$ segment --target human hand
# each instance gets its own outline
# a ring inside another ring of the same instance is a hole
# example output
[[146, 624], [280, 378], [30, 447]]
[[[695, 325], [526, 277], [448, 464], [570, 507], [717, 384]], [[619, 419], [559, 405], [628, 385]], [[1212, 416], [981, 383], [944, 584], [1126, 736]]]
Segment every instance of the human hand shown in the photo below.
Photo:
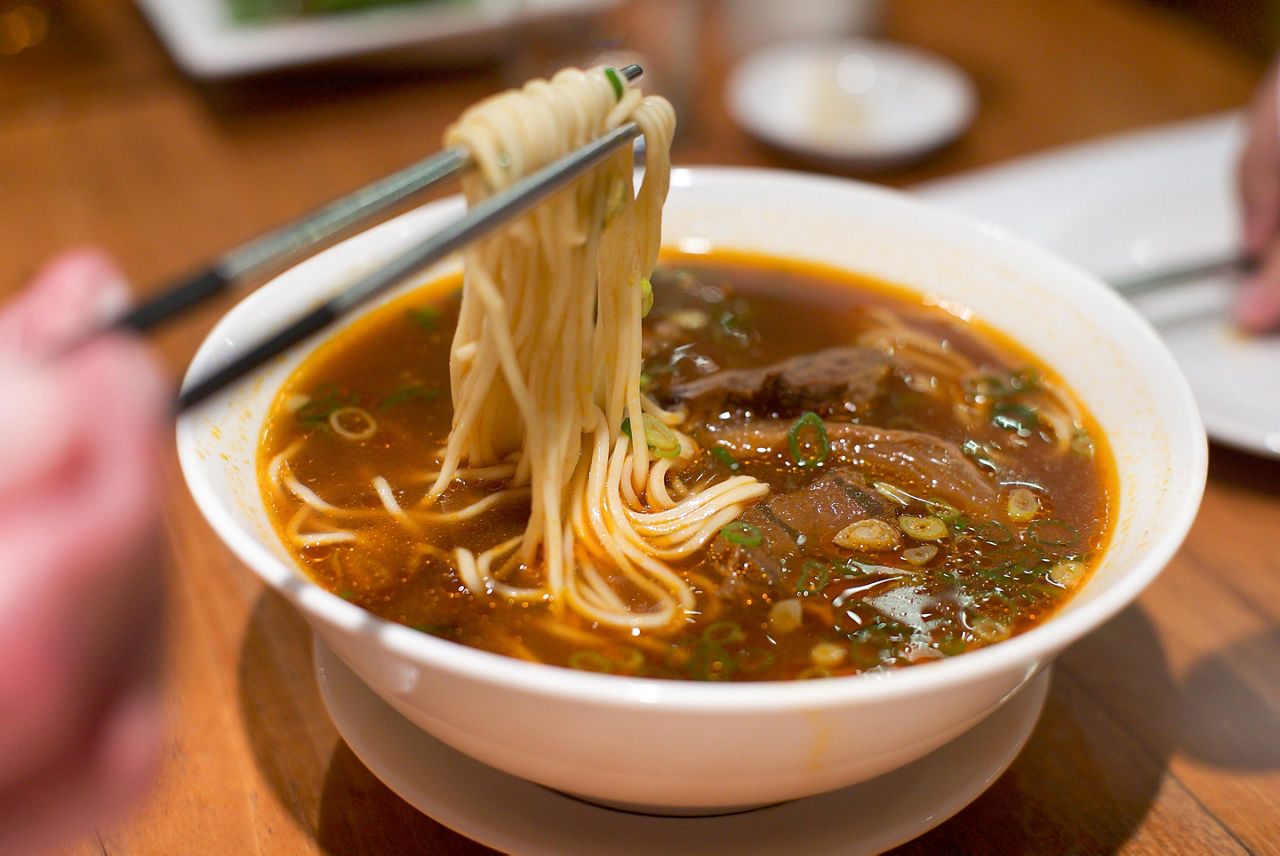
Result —
[[1273, 68], [1255, 95], [1250, 115], [1247, 142], [1238, 165], [1237, 178], [1242, 210], [1245, 249], [1250, 257], [1258, 260], [1258, 266], [1241, 285], [1233, 310], [1233, 316], [1238, 326], [1247, 332], [1260, 333], [1280, 327], [1280, 102], [1279, 64]]
[[167, 404], [161, 371], [141, 342], [122, 336], [104, 336], [53, 359], [56, 350], [101, 321], [127, 298], [119, 272], [102, 254], [84, 250], [62, 255], [37, 275], [30, 288], [0, 312], [0, 853], [26, 853], [57, 844], [121, 813], [146, 785], [157, 757], [162, 733], [159, 683], [162, 589], [153, 543], [158, 507], [158, 469]]

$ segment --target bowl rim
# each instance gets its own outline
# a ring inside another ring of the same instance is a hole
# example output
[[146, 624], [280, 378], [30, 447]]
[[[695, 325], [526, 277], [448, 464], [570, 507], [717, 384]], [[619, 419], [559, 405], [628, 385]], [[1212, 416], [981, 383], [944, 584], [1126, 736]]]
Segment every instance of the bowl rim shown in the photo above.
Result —
[[[673, 167], [672, 189], [717, 187], [861, 195], [881, 205], [893, 206], [957, 232], [986, 240], [1083, 290], [1106, 311], [1125, 318], [1152, 368], [1169, 386], [1167, 392], [1177, 400], [1181, 424], [1169, 426], [1170, 436], [1184, 438], [1183, 458], [1170, 476], [1180, 487], [1165, 526], [1139, 560], [1122, 577], [1081, 608], [1054, 615], [1048, 621], [1001, 642], [959, 656], [879, 673], [837, 677], [814, 681], [696, 682], [583, 672], [557, 666], [527, 662], [442, 639], [378, 617], [309, 581], [242, 529], [222, 505], [204, 474], [194, 438], [201, 407], [179, 415], [176, 433], [180, 466], [196, 505], [223, 542], [266, 583], [288, 598], [299, 610], [413, 663], [493, 686], [502, 686], [529, 694], [622, 709], [640, 704], [694, 713], [757, 712], [841, 707], [861, 701], [887, 701], [1023, 669], [1020, 686], [1062, 649], [1122, 611], [1161, 572], [1179, 548], [1197, 513], [1207, 476], [1208, 448], [1204, 427], [1186, 381], [1152, 326], [1100, 279], [995, 224], [934, 206], [900, 191], [843, 178], [757, 167]], [[420, 225], [459, 207], [457, 196], [433, 201], [341, 242], [293, 268], [328, 263], [374, 235]], [[243, 299], [218, 322], [199, 347], [183, 382], [189, 382], [223, 340], [229, 322], [278, 284], [287, 271]]]

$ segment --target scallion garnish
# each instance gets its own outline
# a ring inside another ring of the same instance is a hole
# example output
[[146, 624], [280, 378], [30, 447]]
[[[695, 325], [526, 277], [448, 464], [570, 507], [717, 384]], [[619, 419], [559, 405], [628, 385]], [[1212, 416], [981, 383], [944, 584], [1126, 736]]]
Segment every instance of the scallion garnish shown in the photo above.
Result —
[[1075, 541], [1079, 530], [1064, 521], [1053, 518], [1048, 519], [1036, 520], [1029, 524], [1026, 530], [1028, 536], [1038, 543], [1048, 546], [1066, 546]]
[[717, 622], [710, 625], [702, 632], [702, 639], [711, 643], [722, 644], [741, 641], [746, 637], [739, 623], [727, 620]]
[[[830, 451], [830, 442], [824, 425], [820, 417], [815, 412], [806, 412], [792, 425], [788, 432], [789, 449], [793, 458], [799, 466], [815, 466], [822, 463], [828, 458]], [[806, 439], [801, 436], [806, 428], [811, 429], [815, 438], [805, 445], [812, 446], [813, 454], [802, 454], [801, 443]]]
[[591, 650], [579, 650], [570, 655], [568, 662], [569, 667], [578, 670], [607, 673], [614, 672], [614, 664], [604, 655], [597, 651]]
[[740, 471], [741, 465], [732, 455], [728, 450], [721, 446], [717, 446], [710, 449], [710, 453], [719, 461], [732, 471]]
[[703, 641], [698, 644], [686, 667], [687, 675], [697, 680], [715, 681], [729, 679], [737, 667], [736, 658], [720, 644]]
[[999, 545], [1012, 543], [1014, 536], [1007, 526], [998, 521], [987, 521], [976, 527], [975, 534], [978, 539], [992, 545]]
[[623, 98], [626, 88], [621, 76], [615, 68], [607, 66], [604, 70], [604, 74], [609, 81], [613, 89], [616, 98], [619, 100]]
[[347, 407], [359, 407], [362, 399], [358, 393], [345, 394], [336, 384], [325, 384], [316, 390], [309, 400], [294, 412], [294, 416], [301, 421], [328, 429], [329, 418], [335, 411]]
[[1035, 409], [1027, 405], [1010, 403], [998, 403], [992, 409], [992, 423], [997, 427], [1013, 431], [1021, 437], [1029, 437], [1038, 425], [1039, 420]]
[[[661, 458], [677, 458], [682, 450], [679, 438], [672, 429], [655, 416], [648, 414], [642, 414], [642, 421], [646, 444], [655, 456]], [[635, 443], [629, 418], [625, 418], [620, 427], [620, 431]]]
[[830, 581], [831, 567], [825, 563], [811, 559], [807, 559], [802, 563], [801, 574], [796, 586], [796, 593], [803, 595], [812, 594], [822, 591]]
[[747, 547], [759, 546], [763, 539], [763, 534], [759, 528], [749, 523], [739, 520], [730, 523], [721, 528], [720, 533], [726, 540], [734, 544]]
[[407, 309], [406, 314], [410, 319], [425, 329], [432, 332], [436, 331], [440, 315], [440, 311], [437, 307], [430, 305], [424, 305]]
[[439, 388], [428, 388], [420, 383], [409, 383], [397, 388], [379, 403], [379, 409], [385, 409], [406, 402], [419, 399], [429, 402], [436, 400], [442, 394]]

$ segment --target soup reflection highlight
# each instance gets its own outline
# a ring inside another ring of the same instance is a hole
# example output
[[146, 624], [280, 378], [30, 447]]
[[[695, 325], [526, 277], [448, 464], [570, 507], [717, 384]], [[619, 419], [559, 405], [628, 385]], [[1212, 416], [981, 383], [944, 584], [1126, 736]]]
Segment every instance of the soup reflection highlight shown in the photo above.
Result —
[[[541, 569], [513, 553], [531, 515], [529, 489], [509, 486], [516, 465], [461, 466], [450, 492], [432, 497], [452, 423], [448, 354], [459, 309], [458, 279], [435, 283], [371, 312], [314, 352], [282, 388], [264, 428], [258, 463], [263, 496], [279, 535], [307, 574], [323, 587], [385, 618], [456, 642], [531, 661], [625, 675], [702, 680], [773, 680], [855, 674], [944, 658], [1005, 639], [1046, 619], [1083, 584], [1109, 538], [1116, 494], [1111, 456], [1095, 425], [1048, 369], [1008, 340], [886, 283], [811, 265], [724, 252], [706, 256], [666, 255], [653, 277], [653, 305], [644, 322], [642, 389], [679, 421], [672, 430], [657, 418], [621, 428], [658, 459], [646, 491], [670, 504], [747, 484], [767, 485], [725, 515], [645, 515], [645, 537], [693, 597], [692, 607], [654, 627], [613, 627], [551, 599], [513, 595], [537, 587]], [[625, 608], [643, 612], [652, 594], [602, 564], [590, 570]]]

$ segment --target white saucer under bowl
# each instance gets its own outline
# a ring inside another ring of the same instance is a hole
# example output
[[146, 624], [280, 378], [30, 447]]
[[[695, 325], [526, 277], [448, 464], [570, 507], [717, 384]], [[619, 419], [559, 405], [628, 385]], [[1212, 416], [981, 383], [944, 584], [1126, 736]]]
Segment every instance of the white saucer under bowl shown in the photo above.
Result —
[[953, 816], [989, 787], [1002, 774], [1023, 747], [1041, 712], [1051, 673], [1046, 668], [985, 720], [929, 755], [876, 779], [828, 793], [737, 814], [708, 817], [669, 817], [635, 814], [593, 805], [496, 770], [455, 751], [405, 719], [370, 690], [320, 639], [313, 639], [314, 664], [321, 694], [340, 733], [360, 760], [393, 791], [428, 816], [470, 838], [506, 853], [564, 855], [609, 853], [621, 856], [657, 856], [731, 852], [743, 856], [797, 853], [854, 855], [877, 853], [913, 839]]
[[726, 89], [727, 108], [741, 128], [762, 141], [809, 158], [849, 163], [867, 169], [895, 167], [923, 156], [957, 137], [973, 121], [977, 100], [973, 83], [958, 67], [940, 57], [914, 48], [869, 39], [788, 41], [753, 52], [733, 68]]

